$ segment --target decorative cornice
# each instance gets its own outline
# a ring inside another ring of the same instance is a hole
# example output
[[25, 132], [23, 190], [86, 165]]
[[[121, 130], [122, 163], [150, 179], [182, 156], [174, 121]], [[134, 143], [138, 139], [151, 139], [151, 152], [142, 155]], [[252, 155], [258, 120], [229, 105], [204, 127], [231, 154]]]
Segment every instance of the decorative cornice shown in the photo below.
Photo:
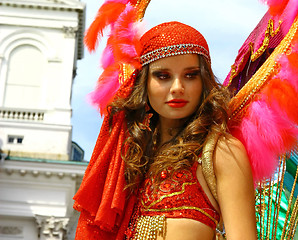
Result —
[[44, 176], [48, 178], [58, 177], [59, 179], [70, 178], [73, 180], [79, 180], [83, 177], [87, 163], [83, 165], [83, 164], [78, 165], [74, 162], [67, 163], [61, 162], [56, 161], [55, 163], [45, 162], [30, 162], [22, 161], [4, 160], [0, 166], [0, 171], [8, 175], [14, 175], [12, 174], [18, 175], [24, 177], [29, 176], [38, 178], [39, 177]]
[[8, 0], [0, 0], [0, 7], [3, 6], [7, 7], [20, 8], [34, 9], [39, 10], [43, 10], [64, 11], [68, 11], [77, 12], [78, 14], [78, 27], [77, 31], [78, 49], [78, 59], [82, 59], [84, 54], [84, 47], [83, 40], [85, 28], [85, 11], [86, 7], [85, 3], [78, 1], [74, 5], [70, 5], [65, 2], [62, 3], [60, 0], [57, 4], [57, 1], [53, 1], [53, 3], [48, 3], [40, 1], [32, 2]]
[[45, 176], [48, 178], [55, 177], [55, 176], [61, 179], [68, 177], [69, 177], [73, 180], [74, 180], [83, 176], [83, 174], [73, 173], [69, 173], [50, 171], [44, 171], [32, 170], [20, 169], [2, 168], [0, 171], [1, 173], [1, 170], [5, 172], [7, 175], [18, 174], [21, 176], [26, 176], [31, 175], [35, 177]]
[[79, 1], [77, 1], [77, 3], [73, 5], [69, 5], [60, 3], [57, 3], [53, 1], [52, 3], [48, 3], [40, 1], [33, 2], [32, 0], [31, 2], [23, 1], [4, 0], [0, 0], [0, 5], [9, 7], [20, 8], [18, 7], [25, 8], [36, 9], [51, 10], [70, 11], [84, 12], [85, 4]]

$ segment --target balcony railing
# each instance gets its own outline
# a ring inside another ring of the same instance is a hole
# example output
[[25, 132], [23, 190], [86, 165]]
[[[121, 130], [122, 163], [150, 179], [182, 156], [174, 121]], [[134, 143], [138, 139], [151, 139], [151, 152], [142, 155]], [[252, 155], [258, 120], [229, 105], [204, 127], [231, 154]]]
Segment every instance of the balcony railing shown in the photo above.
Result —
[[33, 121], [43, 121], [44, 119], [44, 111], [37, 110], [33, 110], [23, 109], [24, 110], [18, 109], [0, 108], [0, 119], [22, 120]]

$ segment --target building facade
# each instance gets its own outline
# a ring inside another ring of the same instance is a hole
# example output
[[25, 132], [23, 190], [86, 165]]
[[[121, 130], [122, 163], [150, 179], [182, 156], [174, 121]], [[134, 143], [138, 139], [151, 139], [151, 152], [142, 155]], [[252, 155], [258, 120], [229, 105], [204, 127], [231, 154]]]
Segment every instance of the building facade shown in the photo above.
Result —
[[78, 188], [87, 164], [82, 162], [83, 151], [77, 144], [72, 142], [71, 109], [71, 98], [72, 86], [76, 73], [76, 61], [83, 58], [83, 36], [85, 20], [85, 5], [78, 0], [0, 0], [0, 148], [1, 152], [0, 173], [0, 240], [13, 239], [26, 239], [30, 240], [45, 239], [73, 239], [77, 215], [72, 207], [72, 197]]

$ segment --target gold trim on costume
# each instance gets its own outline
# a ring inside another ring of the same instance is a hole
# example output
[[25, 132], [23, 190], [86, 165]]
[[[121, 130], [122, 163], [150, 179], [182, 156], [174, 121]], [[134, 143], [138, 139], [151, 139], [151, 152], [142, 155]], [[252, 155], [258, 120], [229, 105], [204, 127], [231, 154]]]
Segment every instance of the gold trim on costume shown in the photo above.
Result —
[[208, 135], [206, 139], [206, 143], [204, 147], [203, 148], [202, 155], [201, 160], [202, 158], [202, 168], [203, 174], [205, 178], [209, 188], [214, 198], [218, 201], [217, 191], [216, 186], [216, 178], [213, 165], [213, 155], [215, 147], [219, 138], [220, 134], [214, 131], [211, 131]]
[[239, 72], [240, 65], [242, 65], [244, 61], [244, 58], [247, 53], [247, 51], [242, 58], [239, 64], [238, 65], [237, 67], [234, 63], [231, 67], [231, 71], [228, 85], [227, 86], [227, 87], [230, 86], [231, 83], [234, 77], [235, 77], [239, 74], [240, 70]]
[[270, 37], [274, 37], [280, 30], [281, 25], [282, 21], [280, 19], [278, 28], [274, 31], [274, 21], [271, 19], [269, 19], [267, 28], [265, 32], [265, 36], [263, 41], [262, 46], [260, 46], [254, 53], [253, 50], [253, 46], [252, 42], [250, 45], [251, 53], [251, 61], [253, 62], [261, 56], [265, 51], [268, 47], [270, 39]]
[[138, 0], [135, 6], [136, 6], [138, 10], [137, 19], [140, 20], [143, 18], [147, 7], [150, 2], [150, 0]]
[[184, 182], [182, 185], [182, 190], [178, 192], [176, 192], [166, 195], [161, 196], [159, 199], [153, 202], [148, 206], [147, 207], [143, 201], [143, 199], [141, 199], [141, 202], [144, 208], [147, 209], [151, 208], [154, 205], [161, 202], [163, 199], [174, 196], [179, 195], [185, 192], [185, 185], [192, 185], [196, 184], [196, 182], [190, 183], [192, 182]]
[[268, 46], [270, 37], [274, 37], [280, 30], [282, 21], [280, 19], [278, 28], [275, 31], [274, 28], [274, 23], [272, 19], [269, 19], [266, 31], [265, 32], [265, 36], [262, 44], [254, 53], [253, 50], [253, 46], [254, 46], [253, 42], [248, 43], [249, 47], [249, 49], [244, 53], [242, 58], [240, 62], [237, 65], [237, 67], [234, 63], [231, 67], [231, 71], [228, 84], [227, 83], [227, 88], [231, 84], [233, 79], [238, 75], [240, 71], [239, 70], [243, 63], [244, 63], [244, 59], [248, 52], [251, 52], [251, 56], [250, 58], [253, 63], [256, 59], [257, 59], [264, 53]]
[[122, 84], [128, 80], [129, 80], [132, 74], [133, 74], [133, 70], [131, 66], [128, 64], [120, 64], [120, 71], [118, 79], [119, 83]]
[[147, 209], [142, 209], [142, 211], [147, 212], [164, 212], [169, 211], [182, 210], [186, 209], [184, 210], [195, 210], [200, 212], [209, 218], [217, 225], [218, 223], [218, 221], [209, 214], [200, 208], [191, 206], [183, 206], [181, 207], [166, 208], [162, 209], [151, 209], [153, 208]]
[[244, 116], [247, 110], [249, 103], [256, 97], [256, 93], [260, 92], [260, 89], [264, 87], [268, 80], [272, 78], [278, 69], [277, 60], [280, 54], [286, 54], [290, 49], [290, 45], [293, 38], [297, 31], [298, 25], [298, 18], [296, 18], [294, 23], [285, 37], [281, 42], [275, 49], [271, 55], [252, 77], [231, 100], [229, 104], [230, 114], [230, 123], [238, 123]]
[[156, 216], [139, 216], [137, 220], [137, 224], [135, 237], [133, 238], [136, 240], [156, 240], [158, 235], [163, 237], [164, 239], [165, 235], [165, 229], [166, 219], [164, 215], [158, 215]]

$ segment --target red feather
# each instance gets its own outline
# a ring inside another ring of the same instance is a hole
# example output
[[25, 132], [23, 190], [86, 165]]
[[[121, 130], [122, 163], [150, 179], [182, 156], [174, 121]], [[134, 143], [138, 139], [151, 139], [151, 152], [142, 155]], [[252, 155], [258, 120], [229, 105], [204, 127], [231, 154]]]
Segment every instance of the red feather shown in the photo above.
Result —
[[[279, 104], [276, 102], [272, 102], [271, 105], [272, 110], [274, 111], [281, 127], [281, 129], [280, 133], [283, 141], [284, 149], [283, 151], [279, 152], [279, 155], [285, 153], [285, 152], [290, 150], [293, 146], [297, 144], [298, 129], [296, 125], [285, 115], [283, 113], [282, 109], [280, 109]], [[276, 146], [276, 148], [277, 150], [279, 146]]]
[[264, 88], [264, 92], [263, 92], [267, 97], [269, 104], [273, 104], [276, 101], [280, 107], [282, 109], [285, 111], [289, 118], [297, 124], [298, 124], [298, 104], [297, 97], [298, 93], [288, 82], [275, 78], [270, 81], [268, 85]]
[[108, 25], [112, 24], [117, 20], [119, 16], [124, 10], [126, 6], [126, 5], [122, 3], [109, 2], [104, 4], [103, 4], [99, 10], [95, 19], [90, 26], [85, 35], [84, 42], [89, 51], [93, 51], [96, 49], [98, 42], [99, 38], [103, 35], [103, 31]]
[[98, 16], [90, 27], [85, 38], [85, 43], [90, 50], [94, 50], [98, 39], [98, 34], [101, 33], [104, 28], [110, 25], [111, 28], [109, 36], [107, 40], [107, 45], [102, 60], [102, 65], [104, 70], [101, 76], [99, 77], [96, 89], [93, 93], [90, 94], [91, 102], [99, 107], [101, 114], [104, 114], [106, 110], [106, 106], [112, 101], [115, 94], [122, 83], [118, 81], [121, 70], [120, 64], [126, 64], [131, 65], [131, 69], [136, 69], [141, 67], [139, 60], [140, 45], [139, 40], [140, 37], [134, 24], [137, 22], [137, 9], [130, 4], [124, 4], [124, 1], [118, 0], [117, 4], [115, 0], [112, 2], [108, 2], [102, 6], [98, 12]]
[[298, 53], [296, 52], [292, 53], [288, 56], [288, 58], [290, 65], [291, 69], [293, 69], [294, 71], [294, 68], [296, 72], [297, 71], [296, 73], [298, 73], [298, 57]]
[[290, 0], [261, 0], [269, 6], [269, 11], [272, 16], [279, 15], [283, 12], [289, 1]]

